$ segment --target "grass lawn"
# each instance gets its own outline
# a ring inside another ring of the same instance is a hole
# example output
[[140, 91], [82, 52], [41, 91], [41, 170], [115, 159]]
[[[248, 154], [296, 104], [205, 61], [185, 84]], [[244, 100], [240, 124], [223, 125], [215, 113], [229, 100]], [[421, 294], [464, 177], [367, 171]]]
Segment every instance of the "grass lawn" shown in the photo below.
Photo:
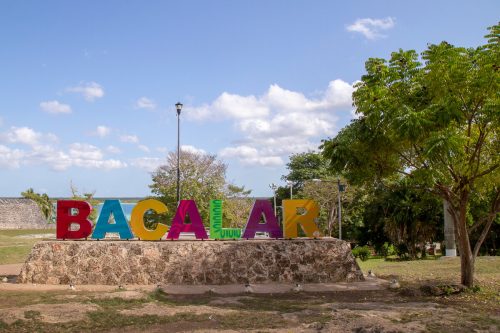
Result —
[[[371, 269], [378, 277], [389, 279], [396, 278], [403, 284], [420, 284], [428, 282], [441, 283], [460, 283], [460, 261], [459, 257], [451, 258], [442, 258], [428, 257], [428, 259], [408, 261], [384, 261], [384, 259], [370, 259], [365, 262], [358, 260], [358, 264], [365, 274]], [[494, 289], [500, 290], [500, 257], [483, 256], [477, 258], [475, 269], [475, 281], [479, 286]]]
[[21, 236], [34, 235], [55, 234], [55, 229], [29, 229], [21, 230], [18, 229], [14, 230], [0, 230], [0, 264], [8, 264], [23, 263], [29, 254], [33, 245], [42, 238], [25, 238]]

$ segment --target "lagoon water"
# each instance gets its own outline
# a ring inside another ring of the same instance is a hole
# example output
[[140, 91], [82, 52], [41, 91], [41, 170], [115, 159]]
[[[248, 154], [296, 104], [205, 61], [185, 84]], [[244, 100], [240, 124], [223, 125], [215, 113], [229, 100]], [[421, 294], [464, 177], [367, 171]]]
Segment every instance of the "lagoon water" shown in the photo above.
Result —
[[[135, 203], [121, 203], [122, 208], [124, 213], [127, 220], [130, 221], [131, 214], [133, 207], [137, 204]], [[99, 216], [103, 203], [99, 204], [96, 207], [98, 214], [97, 216]]]

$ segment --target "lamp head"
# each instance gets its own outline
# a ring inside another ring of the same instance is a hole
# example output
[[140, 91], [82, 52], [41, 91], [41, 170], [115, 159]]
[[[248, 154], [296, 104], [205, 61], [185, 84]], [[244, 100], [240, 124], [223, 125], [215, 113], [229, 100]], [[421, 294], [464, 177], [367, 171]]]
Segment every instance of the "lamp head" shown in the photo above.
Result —
[[180, 115], [183, 105], [182, 103], [178, 102], [175, 104], [176, 108], [177, 114]]

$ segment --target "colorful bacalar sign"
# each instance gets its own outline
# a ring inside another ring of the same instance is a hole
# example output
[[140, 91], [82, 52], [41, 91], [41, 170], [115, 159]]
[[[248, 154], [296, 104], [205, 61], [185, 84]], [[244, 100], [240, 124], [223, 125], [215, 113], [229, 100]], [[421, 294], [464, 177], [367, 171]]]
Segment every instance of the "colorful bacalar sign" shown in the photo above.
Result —
[[[107, 233], [118, 233], [121, 239], [131, 239], [136, 238], [143, 240], [178, 239], [181, 232], [194, 233], [197, 239], [209, 239], [196, 204], [194, 200], [181, 200], [170, 226], [159, 222], [154, 230], [146, 228], [143, 219], [146, 212], [152, 210], [160, 214], [168, 211], [167, 206], [158, 200], [148, 199], [137, 203], [132, 211], [129, 223], [126, 218], [119, 200], [105, 200], [95, 226], [88, 218], [92, 209], [91, 205], [85, 201], [61, 200], [57, 201], [57, 222], [56, 233], [58, 239], [83, 239], [89, 237], [93, 239], [104, 239]], [[223, 208], [223, 200], [210, 200], [210, 239], [254, 239], [257, 233], [268, 233], [270, 238], [296, 238], [300, 226], [306, 236], [314, 238], [321, 237], [320, 233], [315, 221], [319, 213], [319, 206], [313, 200], [283, 200], [283, 211], [284, 215], [283, 230], [280, 226], [274, 213], [271, 204], [268, 200], [256, 200], [243, 230], [235, 228], [224, 228], [222, 218]], [[110, 223], [110, 216], [113, 216], [114, 223]], [[188, 215], [191, 223], [185, 223]], [[80, 228], [72, 228], [76, 224]]]

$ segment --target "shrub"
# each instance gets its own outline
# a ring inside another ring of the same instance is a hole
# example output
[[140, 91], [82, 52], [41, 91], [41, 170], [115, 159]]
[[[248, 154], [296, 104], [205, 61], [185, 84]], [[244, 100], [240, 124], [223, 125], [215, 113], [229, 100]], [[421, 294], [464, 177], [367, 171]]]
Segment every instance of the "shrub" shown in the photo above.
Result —
[[358, 258], [363, 261], [366, 261], [369, 257], [371, 253], [371, 252], [368, 246], [365, 245], [365, 246], [360, 247], [358, 246], [353, 249], [352, 252], [355, 258]]
[[379, 251], [379, 254], [385, 258], [386, 258], [389, 256], [395, 255], [396, 254], [396, 250], [393, 244], [391, 244], [387, 242], [385, 242], [381, 247]]

